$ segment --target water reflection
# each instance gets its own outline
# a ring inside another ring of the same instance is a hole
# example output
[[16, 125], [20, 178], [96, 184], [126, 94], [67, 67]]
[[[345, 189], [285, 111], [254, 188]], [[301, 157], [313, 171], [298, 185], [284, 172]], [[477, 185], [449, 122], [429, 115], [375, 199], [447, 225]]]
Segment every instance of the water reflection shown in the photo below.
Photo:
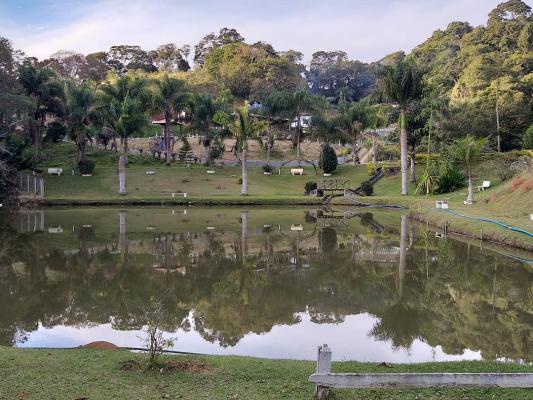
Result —
[[338, 356], [364, 360], [419, 361], [452, 355], [464, 358], [531, 360], [533, 293], [531, 267], [473, 244], [438, 237], [397, 213], [372, 213], [350, 210], [334, 213], [293, 209], [248, 209], [208, 209], [48, 210], [0, 217], [0, 345], [64, 346], [81, 344], [92, 339], [115, 340], [120, 344], [135, 345], [137, 332], [143, 326], [143, 309], [154, 295], [162, 300], [166, 331], [179, 333], [178, 349], [193, 351], [313, 359], [315, 344], [325, 342], [336, 346]]

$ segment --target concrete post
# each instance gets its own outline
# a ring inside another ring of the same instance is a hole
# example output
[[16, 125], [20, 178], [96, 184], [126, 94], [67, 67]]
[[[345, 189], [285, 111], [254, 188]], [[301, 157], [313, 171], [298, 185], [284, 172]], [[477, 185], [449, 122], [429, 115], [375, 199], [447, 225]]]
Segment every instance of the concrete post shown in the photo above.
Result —
[[[317, 355], [317, 359], [316, 374], [327, 374], [331, 372], [331, 367], [332, 353], [330, 348], [325, 344], [318, 347]], [[329, 395], [329, 386], [324, 386], [320, 384], [316, 385], [316, 390], [315, 394], [317, 399], [327, 399]]]

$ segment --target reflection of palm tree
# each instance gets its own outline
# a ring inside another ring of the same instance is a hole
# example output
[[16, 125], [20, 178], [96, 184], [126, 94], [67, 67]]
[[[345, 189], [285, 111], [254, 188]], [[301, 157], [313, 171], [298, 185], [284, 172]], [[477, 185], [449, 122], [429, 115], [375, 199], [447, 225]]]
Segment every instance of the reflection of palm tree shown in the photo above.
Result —
[[405, 275], [406, 265], [406, 257], [407, 235], [407, 216], [402, 214], [401, 219], [400, 247], [399, 272], [399, 293], [400, 297], [402, 296], [404, 279]]
[[126, 233], [126, 211], [119, 211], [119, 235], [120, 249], [121, 259], [123, 267], [127, 266], [128, 244]]

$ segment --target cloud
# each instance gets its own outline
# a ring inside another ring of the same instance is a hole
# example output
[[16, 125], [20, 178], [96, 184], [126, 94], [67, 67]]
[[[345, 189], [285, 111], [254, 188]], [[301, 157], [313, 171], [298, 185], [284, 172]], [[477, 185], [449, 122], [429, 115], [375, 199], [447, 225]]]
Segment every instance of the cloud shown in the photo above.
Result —
[[[46, 22], [46, 16], [37, 26], [24, 24], [25, 12], [16, 13], [20, 21], [0, 21], [17, 48], [21, 48], [26, 54], [44, 58], [60, 49], [76, 50], [85, 53], [108, 49], [113, 44], [137, 44], [148, 50], [169, 42], [195, 45], [207, 32], [218, 31], [222, 26], [235, 27], [250, 42], [262, 40], [272, 43], [279, 50], [294, 49], [303, 51], [308, 61], [313, 52], [320, 50], [345, 50], [351, 57], [365, 61], [374, 61], [394, 51], [401, 50], [408, 51], [431, 35], [434, 30], [445, 28], [448, 23], [454, 20], [470, 21], [474, 26], [484, 23], [489, 12], [500, 0], [378, 0], [374, 1], [358, 0], [331, 0], [327, 2], [315, 0], [273, 0], [269, 2], [237, 0], [218, 1], [210, 0], [197, 2], [153, 0], [138, 0], [134, 1], [116, 0], [105, 1], [101, 0], [85, 4], [70, 2], [59, 21]], [[54, 10], [61, 6], [54, 1]]]

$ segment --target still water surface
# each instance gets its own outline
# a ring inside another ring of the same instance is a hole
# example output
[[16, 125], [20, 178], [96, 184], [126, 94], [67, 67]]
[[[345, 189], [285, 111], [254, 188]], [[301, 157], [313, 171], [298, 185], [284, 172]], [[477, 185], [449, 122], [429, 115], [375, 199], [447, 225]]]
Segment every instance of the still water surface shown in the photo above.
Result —
[[161, 301], [165, 332], [176, 338], [175, 350], [214, 354], [234, 354], [276, 358], [314, 359], [318, 344], [327, 343], [333, 348], [334, 358], [367, 361], [412, 362], [469, 359], [503, 359], [533, 361], [533, 269], [531, 265], [474, 242], [469, 243], [443, 237], [395, 212], [372, 212], [344, 209], [322, 215], [314, 209], [290, 208], [223, 208], [99, 209], [59, 209], [0, 215], [0, 345], [27, 347], [71, 347], [102, 339], [123, 346], [141, 346], [145, 308], [156, 299]]

